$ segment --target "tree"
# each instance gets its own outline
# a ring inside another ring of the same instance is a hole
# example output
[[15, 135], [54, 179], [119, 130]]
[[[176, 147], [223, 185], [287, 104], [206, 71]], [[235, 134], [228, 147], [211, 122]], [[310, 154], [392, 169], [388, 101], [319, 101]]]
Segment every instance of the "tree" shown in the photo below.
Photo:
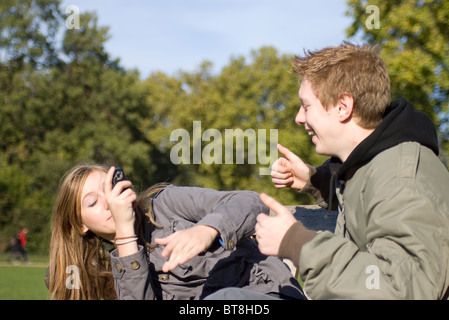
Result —
[[[138, 120], [146, 115], [146, 93], [140, 83], [139, 74], [135, 71], [127, 71], [120, 67], [118, 59], [113, 60], [104, 49], [104, 42], [108, 39], [107, 28], [98, 27], [95, 14], [85, 13], [80, 16], [81, 29], [65, 29], [63, 42], [58, 45], [53, 29], [43, 37], [37, 31], [50, 30], [42, 23], [65, 25], [58, 1], [28, 1], [18, 4], [14, 1], [2, 2], [0, 14], [4, 17], [19, 15], [32, 18], [19, 21], [2, 19], [1, 42], [4, 46], [0, 48], [2, 60], [0, 66], [0, 97], [2, 104], [0, 111], [0, 175], [2, 179], [0, 189], [0, 237], [5, 241], [18, 229], [25, 226], [29, 229], [29, 251], [45, 251], [48, 247], [51, 211], [60, 179], [67, 170], [78, 162], [89, 162], [124, 166], [137, 186], [146, 186], [157, 169], [151, 160], [154, 149], [145, 139], [137, 128]], [[54, 6], [55, 20], [46, 21], [47, 11], [45, 5]], [[50, 48], [39, 52], [37, 48], [46, 44]], [[17, 45], [17, 49], [7, 46], [8, 41]]]
[[[307, 203], [311, 200], [289, 189], [277, 190], [272, 186], [270, 175], [260, 175], [260, 169], [265, 169], [278, 157], [277, 150], [270, 149], [270, 143], [281, 142], [311, 164], [320, 164], [323, 159], [316, 154], [308, 136], [293, 120], [300, 104], [297, 97], [298, 78], [290, 73], [290, 56], [278, 54], [274, 48], [266, 47], [251, 51], [248, 57], [235, 57], [217, 74], [211, 73], [211, 62], [204, 61], [196, 72], [179, 72], [175, 77], [156, 72], [142, 82], [137, 71], [122, 69], [119, 59], [115, 59], [105, 50], [104, 43], [109, 38], [108, 28], [99, 26], [95, 13], [83, 13], [79, 15], [80, 29], [65, 28], [65, 17], [58, 0], [25, 0], [20, 2], [8, 0], [0, 3], [0, 249], [18, 229], [28, 227], [29, 252], [47, 252], [50, 236], [51, 212], [61, 177], [70, 168], [80, 162], [88, 162], [123, 166], [137, 191], [158, 182], [165, 181], [180, 185], [192, 185], [215, 188], [220, 190], [243, 189], [268, 192], [287, 204]], [[189, 135], [187, 144], [189, 163], [179, 163], [172, 158], [178, 137], [172, 135], [177, 129]], [[199, 150], [199, 161], [194, 161], [193, 154]], [[199, 140], [194, 138], [194, 129], [199, 131]], [[55, 36], [62, 29], [63, 38]]]
[[[0, 114], [0, 178], [0, 239], [6, 240], [21, 228], [32, 221], [37, 223], [29, 228], [33, 237], [41, 232], [48, 220], [48, 214], [40, 215], [40, 209], [49, 203], [48, 193], [44, 190], [33, 189], [34, 177], [24, 170], [23, 165], [27, 160], [38, 141], [40, 127], [35, 131], [33, 126], [39, 118], [31, 115], [36, 111], [36, 102], [33, 96], [35, 92], [34, 88], [42, 84], [43, 77], [35, 70], [50, 68], [58, 64], [57, 53], [54, 40], [61, 16], [58, 9], [59, 1], [53, 0], [19, 1], [6, 0], [0, 3], [0, 99], [1, 103]], [[43, 239], [40, 233], [36, 239]]]
[[[310, 201], [289, 190], [275, 190], [272, 185], [270, 175], [260, 175], [260, 170], [269, 166], [264, 157], [274, 156], [274, 161], [278, 156], [276, 147], [272, 151], [269, 144], [277, 141], [296, 151], [307, 161], [317, 164], [324, 159], [316, 155], [307, 135], [293, 122], [300, 103], [296, 94], [298, 87], [298, 78], [290, 73], [290, 57], [286, 55], [279, 56], [277, 51], [269, 46], [251, 52], [249, 59], [243, 56], [234, 58], [215, 76], [211, 71], [211, 64], [205, 60], [197, 72], [191, 73], [181, 72], [175, 77], [169, 77], [161, 73], [153, 74], [146, 80], [149, 103], [154, 116], [143, 120], [141, 130], [147, 133], [147, 139], [162, 150], [167, 157], [179, 157], [179, 174], [173, 181], [178, 184], [186, 184], [210, 187], [221, 190], [240, 189], [247, 189], [274, 194], [285, 203], [296, 204], [300, 201]], [[188, 149], [176, 149], [175, 156], [171, 151], [184, 141], [186, 136]], [[181, 161], [182, 154], [177, 153], [184, 153], [185, 159]], [[260, 138], [267, 139], [264, 143]], [[242, 159], [236, 157], [243, 155]]]
[[[393, 99], [402, 96], [413, 102], [416, 107], [429, 115], [438, 127], [443, 147], [447, 153], [449, 149], [449, 24], [449, 1], [445, 0], [432, 1], [426, 0], [379, 1], [349, 0], [347, 14], [353, 17], [352, 25], [347, 29], [347, 36], [355, 38], [359, 37], [371, 44], [379, 45], [381, 53], [390, 71]], [[379, 24], [377, 28], [371, 20], [376, 14]]]
[[58, 29], [62, 15], [59, 9], [59, 0], [5, 0], [0, 3], [0, 49], [2, 54], [0, 56], [0, 63], [6, 63], [11, 68], [18, 70], [23, 69], [25, 64], [29, 64], [33, 67], [47, 66], [58, 62], [55, 44], [55, 36]]

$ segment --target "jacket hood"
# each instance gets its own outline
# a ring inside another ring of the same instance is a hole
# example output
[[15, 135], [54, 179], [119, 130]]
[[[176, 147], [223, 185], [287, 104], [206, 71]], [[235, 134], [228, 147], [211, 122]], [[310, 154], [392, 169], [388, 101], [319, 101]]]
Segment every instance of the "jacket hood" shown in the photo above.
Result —
[[346, 174], [349, 169], [365, 164], [378, 154], [385, 150], [404, 142], [417, 142], [431, 149], [437, 156], [439, 153], [438, 140], [435, 126], [428, 116], [423, 113], [416, 110], [412, 104], [404, 98], [400, 98], [389, 105], [386, 110], [382, 121], [374, 131], [354, 149], [345, 162], [343, 164], [338, 158], [332, 158], [330, 163], [340, 164], [337, 173], [337, 178], [347, 180]]

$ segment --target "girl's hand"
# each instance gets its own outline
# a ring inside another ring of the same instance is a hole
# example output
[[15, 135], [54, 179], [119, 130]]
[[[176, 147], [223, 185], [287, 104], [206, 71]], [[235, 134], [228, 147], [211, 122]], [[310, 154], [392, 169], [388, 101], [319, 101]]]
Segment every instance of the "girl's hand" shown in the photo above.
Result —
[[105, 184], [105, 194], [107, 202], [115, 223], [116, 231], [116, 238], [123, 237], [128, 237], [135, 234], [134, 228], [135, 214], [133, 208], [133, 203], [137, 197], [135, 193], [132, 189], [132, 183], [126, 180], [118, 182], [114, 188], [112, 188], [112, 180], [115, 168], [111, 167], [107, 174]]

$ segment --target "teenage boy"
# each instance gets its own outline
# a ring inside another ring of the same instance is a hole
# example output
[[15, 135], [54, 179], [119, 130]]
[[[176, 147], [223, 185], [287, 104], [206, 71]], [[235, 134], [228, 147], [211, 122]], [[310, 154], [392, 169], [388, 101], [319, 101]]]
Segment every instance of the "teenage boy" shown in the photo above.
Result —
[[293, 70], [302, 80], [299, 92], [301, 104], [296, 120], [310, 135], [318, 153], [331, 157], [322, 166], [315, 168], [307, 164], [286, 148], [279, 146], [279, 150], [284, 156], [273, 165], [272, 180], [277, 188], [290, 187], [311, 193], [320, 205], [339, 212], [335, 233], [311, 231], [293, 217], [285, 207], [266, 195], [260, 195], [266, 205], [276, 212], [275, 216], [259, 215], [256, 227], [257, 240], [262, 253], [291, 259], [298, 268], [304, 284], [304, 290], [309, 297], [315, 299], [447, 299], [449, 294], [449, 172], [438, 158], [438, 143], [435, 127], [428, 117], [416, 111], [411, 103], [403, 98], [390, 103], [390, 83], [387, 68], [373, 47], [344, 44], [314, 52], [306, 52], [304, 57], [295, 57], [292, 64]]

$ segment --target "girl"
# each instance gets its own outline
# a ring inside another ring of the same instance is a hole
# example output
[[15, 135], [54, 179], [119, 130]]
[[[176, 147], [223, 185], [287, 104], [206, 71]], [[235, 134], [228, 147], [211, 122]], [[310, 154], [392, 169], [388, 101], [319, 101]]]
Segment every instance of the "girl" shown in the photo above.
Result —
[[257, 193], [248, 191], [237, 191], [227, 192], [195, 187], [178, 187], [170, 185], [156, 185], [137, 196], [130, 181], [120, 181], [112, 188], [113, 167], [109, 169], [96, 165], [79, 165], [68, 172], [63, 181], [54, 207], [49, 272], [49, 294], [54, 299], [201, 299], [223, 287], [240, 287], [282, 298], [304, 298], [300, 286], [284, 263], [277, 258], [262, 255], [250, 237], [253, 233], [257, 215], [262, 212], [268, 213], [268, 208], [262, 204]]

